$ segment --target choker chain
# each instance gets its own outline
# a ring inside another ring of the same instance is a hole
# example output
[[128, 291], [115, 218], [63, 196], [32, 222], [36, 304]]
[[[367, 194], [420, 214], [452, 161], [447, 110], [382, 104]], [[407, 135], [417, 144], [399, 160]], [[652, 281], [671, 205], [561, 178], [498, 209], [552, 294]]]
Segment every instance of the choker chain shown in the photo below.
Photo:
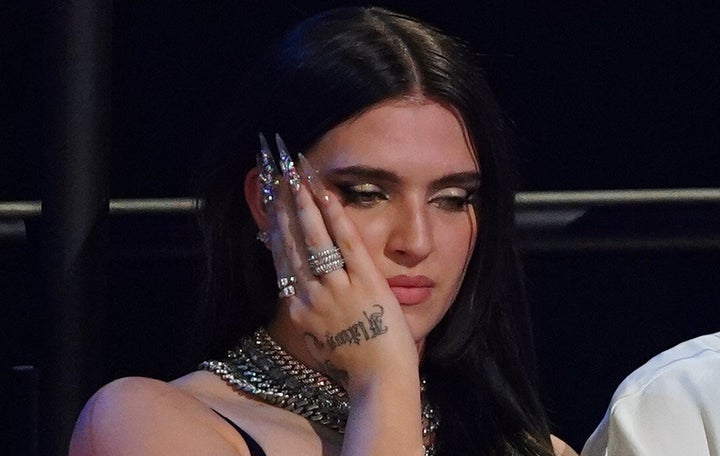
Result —
[[[221, 361], [205, 361], [199, 365], [199, 369], [212, 372], [219, 376], [237, 391], [247, 393], [264, 402], [284, 409], [330, 428], [340, 433], [344, 433], [350, 407], [349, 398], [346, 391], [335, 381], [319, 372], [306, 366], [290, 355], [272, 339], [264, 328], [259, 328], [251, 337], [243, 338], [235, 349], [228, 351], [227, 358]], [[434, 454], [434, 434], [439, 425], [439, 419], [433, 407], [423, 400], [421, 419], [423, 426], [424, 455], [430, 456]], [[421, 383], [421, 391], [425, 391], [425, 379]]]

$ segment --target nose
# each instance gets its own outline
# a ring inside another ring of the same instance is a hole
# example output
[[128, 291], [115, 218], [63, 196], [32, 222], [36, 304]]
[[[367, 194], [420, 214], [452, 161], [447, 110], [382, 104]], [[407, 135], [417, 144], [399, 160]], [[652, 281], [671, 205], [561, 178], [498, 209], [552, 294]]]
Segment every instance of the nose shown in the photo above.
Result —
[[410, 267], [425, 259], [431, 252], [433, 248], [433, 240], [431, 226], [427, 212], [427, 206], [422, 203], [408, 203], [401, 206], [392, 221], [386, 246], [387, 254], [390, 258], [399, 263]]

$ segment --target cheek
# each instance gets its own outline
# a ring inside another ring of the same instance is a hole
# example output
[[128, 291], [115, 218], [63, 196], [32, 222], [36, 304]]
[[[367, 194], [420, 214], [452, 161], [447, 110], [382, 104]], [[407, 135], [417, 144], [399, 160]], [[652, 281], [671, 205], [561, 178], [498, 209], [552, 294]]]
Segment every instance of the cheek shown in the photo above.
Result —
[[[431, 221], [433, 236], [433, 242], [443, 264], [454, 269], [455, 273], [460, 273], [465, 267], [472, 253], [477, 236], [477, 224], [475, 214], [471, 212], [463, 215], [455, 213], [448, 218], [446, 213], [436, 217], [432, 217]], [[391, 211], [346, 208], [346, 213], [353, 222], [372, 258], [378, 264], [382, 264], [378, 260], [384, 255], [385, 247], [389, 234], [389, 230], [396, 215]]]
[[346, 208], [346, 212], [348, 216], [352, 221], [361, 237], [365, 246], [373, 257], [378, 252], [382, 252], [385, 240], [387, 237], [387, 232], [389, 224], [381, 214], [373, 214], [372, 211]]
[[464, 269], [471, 255], [474, 248], [477, 236], [477, 224], [474, 214], [468, 213], [467, 215], [460, 218], [449, 220], [444, 220], [436, 224], [435, 229], [435, 237], [436, 247], [443, 257], [443, 261], [447, 264]]

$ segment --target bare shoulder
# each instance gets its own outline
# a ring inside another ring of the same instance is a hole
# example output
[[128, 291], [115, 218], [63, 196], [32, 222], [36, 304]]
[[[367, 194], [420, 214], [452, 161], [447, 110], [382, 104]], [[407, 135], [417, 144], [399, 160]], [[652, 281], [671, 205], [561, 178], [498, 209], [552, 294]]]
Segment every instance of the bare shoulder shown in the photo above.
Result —
[[70, 447], [70, 456], [87, 456], [144, 454], [148, 455], [171, 454], [177, 455], [204, 454], [231, 455], [246, 454], [247, 449], [242, 441], [228, 439], [222, 430], [224, 425], [207, 406], [176, 386], [159, 380], [137, 377], [130, 377], [114, 381], [100, 389], [86, 404], [76, 424]]
[[551, 441], [555, 455], [558, 456], [578, 456], [577, 452], [572, 448], [565, 442], [559, 438], [551, 434]]

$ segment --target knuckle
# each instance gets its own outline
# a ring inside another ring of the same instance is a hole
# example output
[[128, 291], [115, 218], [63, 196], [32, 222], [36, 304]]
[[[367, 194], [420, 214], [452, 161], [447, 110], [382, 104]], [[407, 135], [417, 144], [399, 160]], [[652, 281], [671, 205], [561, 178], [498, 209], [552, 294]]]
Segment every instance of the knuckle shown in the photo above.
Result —
[[317, 233], [313, 232], [305, 233], [304, 240], [306, 246], [310, 249], [315, 249], [321, 246], [323, 236]]

